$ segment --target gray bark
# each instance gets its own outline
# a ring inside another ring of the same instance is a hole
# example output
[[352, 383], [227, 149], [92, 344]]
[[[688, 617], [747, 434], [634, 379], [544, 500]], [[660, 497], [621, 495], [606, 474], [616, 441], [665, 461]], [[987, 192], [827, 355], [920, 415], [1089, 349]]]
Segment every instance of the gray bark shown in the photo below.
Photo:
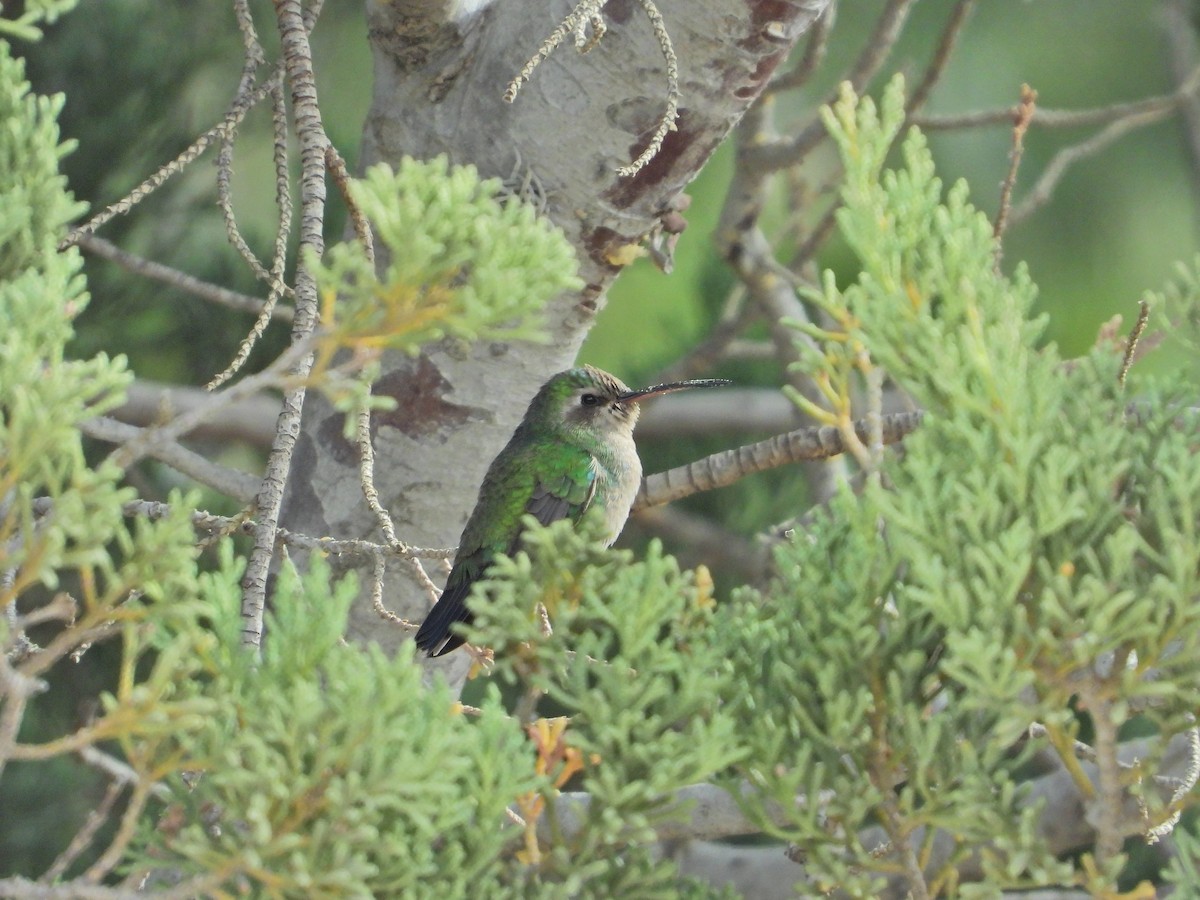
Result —
[[[658, 5], [679, 57], [680, 117], [659, 154], [637, 175], [621, 179], [615, 170], [641, 153], [666, 103], [665, 63], [648, 18], [635, 0], [611, 0], [603, 10], [609, 31], [588, 55], [577, 54], [570, 38], [535, 71], [512, 105], [502, 100], [505, 87], [574, 5], [562, 0], [451, 4], [395, 1], [369, 4], [369, 24], [375, 64], [375, 89], [364, 135], [363, 165], [446, 153], [454, 164], [474, 164], [482, 174], [534, 184], [547, 213], [576, 247], [584, 290], [555, 299], [548, 310], [551, 345], [484, 343], [468, 347], [441, 345], [415, 359], [389, 358], [376, 390], [396, 399], [398, 409], [375, 418], [376, 483], [402, 540], [425, 547], [455, 544], [485, 468], [511, 432], [536, 388], [552, 374], [571, 364], [619, 269], [613, 255], [648, 236], [830, 0], [660, 0]], [[342, 418], [315, 402], [307, 410], [292, 472], [283, 523], [307, 533], [349, 537], [375, 535], [375, 524], [361, 498], [354, 447], [342, 439]], [[430, 602], [396, 564], [384, 598], [391, 610], [418, 621]], [[392, 647], [411, 633], [383, 621], [364, 602], [352, 618], [351, 633]], [[447, 676], [460, 675], [468, 659], [462, 653], [449, 655]]]

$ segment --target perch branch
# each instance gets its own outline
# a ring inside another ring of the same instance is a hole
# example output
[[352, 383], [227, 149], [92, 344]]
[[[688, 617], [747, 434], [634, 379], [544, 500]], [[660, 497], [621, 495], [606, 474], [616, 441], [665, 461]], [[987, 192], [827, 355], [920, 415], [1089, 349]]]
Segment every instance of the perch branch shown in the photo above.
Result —
[[[795, 430], [757, 443], [718, 453], [692, 463], [646, 477], [643, 482], [634, 505], [635, 511], [670, 502], [692, 494], [728, 485], [748, 475], [800, 461], [826, 458], [846, 452], [845, 440], [836, 426], [815, 426]], [[894, 444], [917, 428], [923, 416], [921, 412], [891, 414], [882, 418], [880, 437], [884, 445]], [[868, 440], [870, 435], [866, 422], [854, 422], [854, 431], [860, 440]]]

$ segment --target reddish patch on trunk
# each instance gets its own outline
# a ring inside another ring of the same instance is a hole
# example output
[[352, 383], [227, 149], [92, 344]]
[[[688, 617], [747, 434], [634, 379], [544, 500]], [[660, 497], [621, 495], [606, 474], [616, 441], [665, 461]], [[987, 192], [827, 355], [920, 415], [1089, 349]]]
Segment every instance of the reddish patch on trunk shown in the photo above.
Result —
[[415, 439], [487, 417], [481, 409], [450, 403], [443, 396], [451, 386], [436, 366], [424, 355], [418, 358], [415, 371], [409, 372], [401, 370], [384, 376], [373, 387], [372, 394], [394, 398], [397, 407], [393, 410], [373, 413], [372, 428], [392, 427]]
[[[370, 430], [373, 444], [379, 430], [385, 426], [397, 429], [410, 438], [419, 439], [490, 417], [484, 410], [452, 403], [445, 400], [443, 396], [452, 385], [426, 356], [417, 359], [415, 371], [398, 370], [382, 377], [372, 388], [372, 395], [392, 397], [396, 403], [395, 409], [372, 412]], [[359, 452], [355, 443], [344, 436], [344, 415], [336, 413], [327, 417], [318, 428], [318, 440], [340, 465], [358, 465]]]
[[[616, 208], [625, 209], [638, 200], [646, 197], [653, 188], [660, 185], [687, 164], [680, 165], [684, 157], [706, 159], [708, 154], [725, 135], [712, 135], [711, 124], [700, 122], [686, 109], [680, 109], [676, 122], [676, 130], [668, 132], [658, 153], [635, 175], [628, 177], [618, 177], [614, 184], [603, 194], [603, 198]], [[646, 147], [653, 132], [653, 127], [635, 140], [629, 147], [629, 160], [637, 158]], [[697, 144], [700, 137], [705, 138], [705, 145]]]

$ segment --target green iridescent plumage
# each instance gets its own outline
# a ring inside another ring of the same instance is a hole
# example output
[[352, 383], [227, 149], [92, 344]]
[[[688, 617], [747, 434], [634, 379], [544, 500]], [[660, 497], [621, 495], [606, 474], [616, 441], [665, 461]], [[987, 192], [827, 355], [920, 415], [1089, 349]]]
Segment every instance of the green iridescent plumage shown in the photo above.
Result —
[[487, 470], [476, 506], [466, 524], [451, 572], [441, 597], [416, 633], [418, 647], [437, 657], [463, 644], [454, 624], [471, 620], [467, 601], [472, 585], [481, 578], [496, 555], [511, 554], [519, 548], [523, 517], [528, 513], [544, 525], [565, 518], [576, 522], [594, 505], [603, 514], [607, 542], [613, 542], [623, 526], [641, 481], [641, 467], [632, 438], [640, 399], [681, 389], [727, 383], [719, 380], [679, 382], [632, 392], [614, 376], [586, 365], [554, 375], [538, 392], [513, 436]]

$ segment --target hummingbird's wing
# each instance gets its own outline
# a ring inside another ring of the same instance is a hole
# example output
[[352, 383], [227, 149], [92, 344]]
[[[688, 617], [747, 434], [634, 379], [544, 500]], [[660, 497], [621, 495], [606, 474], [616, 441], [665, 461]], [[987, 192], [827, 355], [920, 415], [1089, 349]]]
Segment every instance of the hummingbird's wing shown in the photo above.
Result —
[[[454, 565], [441, 596], [419, 628], [415, 638], [418, 647], [432, 656], [440, 656], [457, 648], [465, 640], [451, 629], [456, 622], [470, 622], [471, 616], [466, 601], [474, 582], [482, 578], [494, 557], [501, 554], [511, 554], [519, 550], [522, 533], [521, 522], [524, 515], [533, 515], [543, 526], [566, 517], [576, 522], [586, 512], [595, 496], [597, 471], [595, 458], [581, 448], [556, 444], [551, 447], [535, 445], [522, 452], [499, 456], [488, 471], [476, 506], [464, 530]], [[524, 504], [513, 501], [522, 496], [528, 498]]]

